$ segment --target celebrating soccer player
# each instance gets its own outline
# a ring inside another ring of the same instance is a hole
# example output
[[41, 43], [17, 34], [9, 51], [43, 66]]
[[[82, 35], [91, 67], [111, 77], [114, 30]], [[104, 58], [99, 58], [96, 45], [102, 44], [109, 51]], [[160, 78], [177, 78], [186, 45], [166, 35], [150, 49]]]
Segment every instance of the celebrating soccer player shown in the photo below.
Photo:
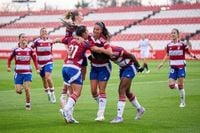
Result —
[[[159, 64], [158, 69], [160, 69], [163, 65], [167, 59], [169, 59], [170, 71], [169, 75], [169, 79], [168, 84], [171, 89], [178, 89], [180, 94], [180, 107], [185, 107], [186, 105], [185, 100], [185, 96], [184, 81], [186, 74], [186, 66], [185, 57], [185, 53], [187, 53], [192, 57], [196, 59], [198, 58], [193, 54], [190, 51], [185, 43], [179, 40], [179, 30], [175, 28], [171, 30], [171, 37], [172, 41], [167, 44], [166, 49], [166, 54], [162, 62]], [[177, 79], [177, 84], [176, 82]]]
[[30, 87], [30, 83], [32, 80], [32, 76], [31, 61], [31, 57], [33, 61], [36, 69], [38, 73], [40, 72], [37, 64], [36, 57], [34, 53], [33, 49], [27, 46], [28, 43], [26, 35], [24, 33], [20, 33], [22, 34], [19, 34], [19, 40], [18, 47], [14, 48], [8, 60], [8, 67], [7, 69], [9, 73], [11, 70], [11, 62], [15, 57], [15, 72], [14, 79], [15, 83], [16, 93], [21, 94], [24, 86], [26, 98], [26, 110], [30, 110], [31, 108], [31, 104]]

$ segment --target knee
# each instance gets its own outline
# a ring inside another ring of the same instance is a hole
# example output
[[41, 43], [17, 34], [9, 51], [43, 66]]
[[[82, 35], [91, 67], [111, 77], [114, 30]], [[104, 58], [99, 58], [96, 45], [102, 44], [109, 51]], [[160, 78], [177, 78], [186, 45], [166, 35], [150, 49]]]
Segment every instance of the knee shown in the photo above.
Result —
[[51, 76], [45, 76], [45, 79], [48, 81], [52, 81]]
[[175, 87], [175, 84], [169, 84], [169, 88], [172, 89], [176, 88]]
[[16, 90], [16, 93], [21, 94], [22, 94], [22, 90]]
[[183, 89], [183, 84], [178, 84], [178, 86], [179, 90]]
[[134, 100], [135, 99], [135, 95], [133, 95], [133, 93], [128, 92], [130, 93], [126, 92], [126, 95], [130, 102]]
[[96, 90], [91, 90], [91, 93], [93, 97], [98, 97], [98, 94]]

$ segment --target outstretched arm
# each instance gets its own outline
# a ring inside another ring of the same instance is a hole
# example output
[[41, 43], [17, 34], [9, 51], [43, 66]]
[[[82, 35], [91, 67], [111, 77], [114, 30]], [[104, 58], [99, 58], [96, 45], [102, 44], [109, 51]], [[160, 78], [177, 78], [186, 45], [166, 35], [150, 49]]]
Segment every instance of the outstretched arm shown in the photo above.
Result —
[[8, 59], [7, 66], [7, 71], [10, 72], [11, 72], [11, 63], [13, 59], [15, 56], [14, 51], [13, 51]]
[[194, 59], [198, 60], [198, 59], [195, 54], [193, 54], [189, 48], [186, 50], [186, 51], [190, 57], [194, 58]]
[[140, 66], [140, 65], [134, 54], [132, 54], [128, 52], [123, 52], [123, 56], [127, 58], [132, 59], [130, 60], [134, 62], [134, 63], [138, 68], [138, 72], [143, 72], [144, 68]]
[[110, 48], [104, 49], [106, 48], [102, 47], [93, 46], [89, 49], [92, 49], [90, 50], [98, 53], [103, 53], [110, 56], [112, 55], [112, 49]]
[[161, 63], [158, 65], [158, 69], [161, 69], [159, 68], [163, 67], [164, 64], [168, 58], [168, 55], [166, 54], [163, 59]]

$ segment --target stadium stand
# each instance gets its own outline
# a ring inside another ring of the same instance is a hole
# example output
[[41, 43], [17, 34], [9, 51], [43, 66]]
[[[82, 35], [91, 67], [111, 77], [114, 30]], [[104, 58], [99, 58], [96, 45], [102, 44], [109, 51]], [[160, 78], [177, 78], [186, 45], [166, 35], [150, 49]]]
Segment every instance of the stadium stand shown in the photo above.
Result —
[[[159, 6], [141, 6], [119, 7], [110, 7], [98, 9], [87, 9], [81, 10], [85, 16], [83, 24], [87, 26], [89, 31], [92, 32], [93, 27], [96, 21], [103, 21], [107, 25], [108, 29], [113, 36], [111, 42], [112, 45], [120, 45], [129, 50], [137, 47], [141, 32], [142, 33], [146, 34], [154, 48], [158, 51], [163, 51], [166, 44], [170, 40], [169, 34], [172, 28], [178, 28], [181, 32], [183, 40], [187, 36], [189, 36], [193, 46], [193, 50], [200, 50], [199, 42], [200, 38], [199, 32], [197, 32], [200, 28], [200, 4], [177, 4], [179, 5], [165, 6], [164, 8]], [[64, 10], [59, 10], [55, 11], [44, 11], [32, 12], [28, 14], [24, 12], [16, 13], [17, 14], [6, 12], [8, 13], [0, 13], [0, 18], [1, 20], [0, 25], [5, 25], [0, 28], [0, 57], [5, 54], [1, 54], [1, 53], [9, 50], [16, 46], [17, 40], [17, 35], [22, 32], [26, 33], [29, 37], [30, 40], [37, 36], [38, 36], [40, 27], [47, 27], [48, 31], [50, 31], [50, 38], [54, 39], [55, 38], [64, 36], [65, 32], [65, 28], [62, 24], [60, 20], [63, 16], [65, 12]], [[54, 51], [62, 51], [64, 48], [63, 44], [59, 44], [54, 47]]]

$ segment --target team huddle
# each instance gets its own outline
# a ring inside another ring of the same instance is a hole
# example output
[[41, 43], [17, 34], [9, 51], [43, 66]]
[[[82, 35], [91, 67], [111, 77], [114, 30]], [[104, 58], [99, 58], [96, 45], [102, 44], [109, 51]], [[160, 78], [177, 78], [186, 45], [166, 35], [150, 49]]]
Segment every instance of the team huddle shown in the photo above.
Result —
[[[30, 83], [32, 80], [32, 73], [30, 61], [32, 59], [34, 63], [37, 73], [39, 73], [42, 79], [44, 89], [51, 103], [56, 103], [56, 99], [54, 91], [54, 87], [51, 74], [53, 69], [52, 46], [57, 43], [64, 43], [67, 52], [64, 65], [63, 66], [62, 71], [63, 83], [64, 81], [62, 92], [60, 98], [61, 107], [60, 111], [66, 123], [80, 123], [74, 118], [73, 113], [76, 102], [80, 96], [85, 78], [87, 65], [89, 60], [91, 65], [90, 78], [90, 84], [92, 97], [97, 101], [98, 105], [97, 118], [96, 116], [95, 121], [102, 121], [105, 119], [104, 115], [107, 101], [106, 92], [106, 87], [111, 73], [112, 65], [111, 61], [119, 66], [119, 73], [120, 81], [118, 91], [117, 116], [109, 123], [118, 123], [123, 122], [123, 114], [127, 97], [130, 102], [137, 109], [135, 119], [136, 120], [140, 119], [146, 109], [141, 105], [133, 92], [131, 92], [131, 85], [132, 81], [138, 72], [143, 72], [145, 67], [148, 71], [147, 63], [145, 66], [141, 67], [134, 55], [123, 48], [119, 46], [112, 46], [110, 43], [111, 36], [103, 22], [96, 22], [93, 29], [93, 33], [89, 34], [86, 26], [82, 25], [83, 17], [81, 12], [77, 11], [69, 12], [66, 15], [63, 23], [66, 27], [66, 34], [64, 38], [52, 40], [48, 39], [48, 34], [46, 28], [40, 28], [40, 37], [34, 40], [32, 45], [28, 48], [28, 41], [26, 36], [23, 32], [19, 36], [19, 42], [17, 47], [13, 50], [9, 59], [8, 60], [8, 71], [11, 71], [11, 62], [15, 57], [15, 76], [14, 76], [16, 92], [21, 94], [24, 86], [26, 97], [26, 110], [31, 110]], [[185, 107], [186, 105], [185, 101], [184, 80], [186, 75], [185, 66], [185, 53], [188, 53], [192, 57], [197, 59], [195, 55], [190, 52], [185, 43], [179, 41], [179, 33], [178, 29], [172, 29], [171, 35], [172, 41], [166, 46], [166, 55], [161, 64], [157, 67], [160, 69], [168, 58], [170, 63], [169, 86], [172, 89], [179, 89], [181, 102], [179, 107]], [[90, 51], [90, 55], [86, 57], [86, 51]]]

